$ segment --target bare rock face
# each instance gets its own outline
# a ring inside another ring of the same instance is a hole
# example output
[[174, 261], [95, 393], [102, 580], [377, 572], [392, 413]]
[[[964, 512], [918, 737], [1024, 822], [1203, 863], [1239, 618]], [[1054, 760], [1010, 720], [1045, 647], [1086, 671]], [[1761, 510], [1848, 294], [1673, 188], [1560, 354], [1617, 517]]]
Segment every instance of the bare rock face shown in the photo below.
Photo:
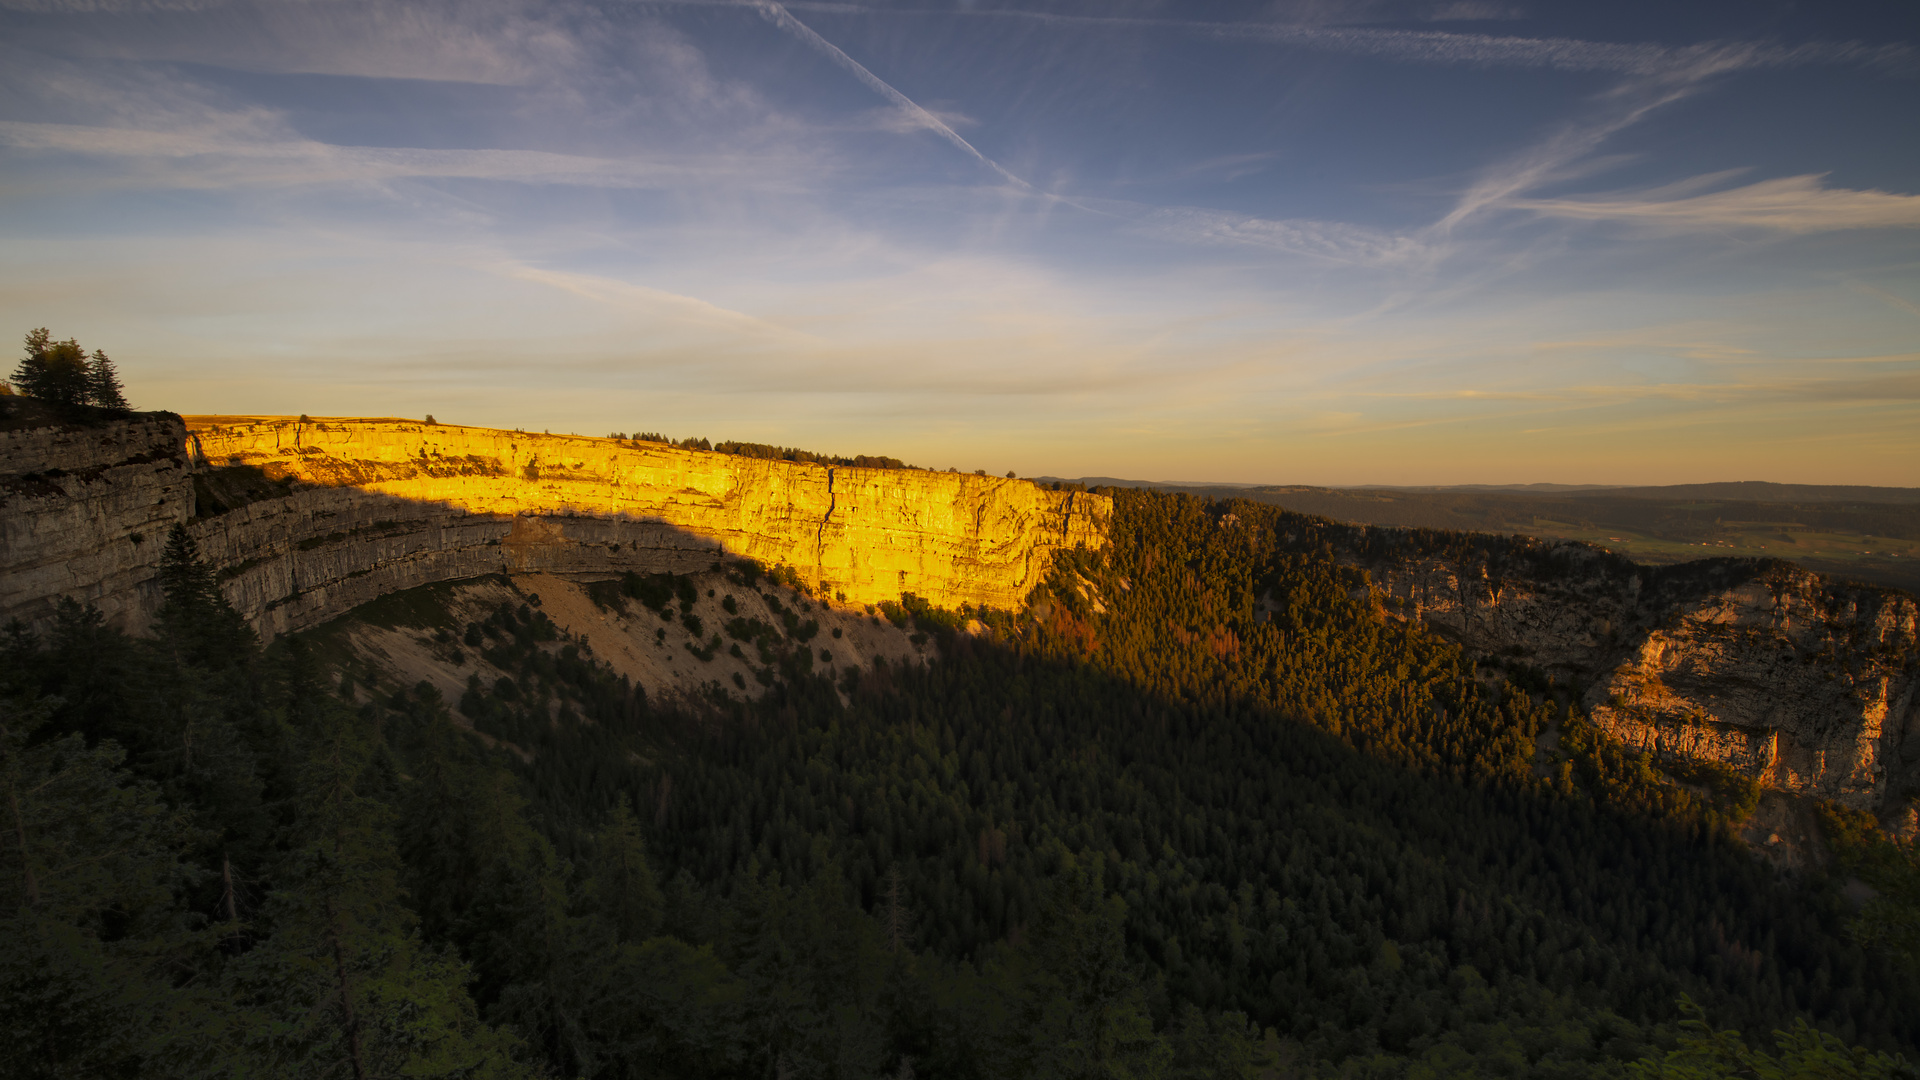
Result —
[[1471, 553], [1372, 566], [1387, 610], [1425, 621], [1495, 661], [1550, 673], [1561, 686], [1577, 689], [1592, 721], [1619, 739], [1642, 750], [1720, 762], [1783, 790], [1896, 814], [1920, 789], [1920, 650], [1915, 648], [1920, 609], [1908, 593], [1832, 581], [1787, 563], [1720, 560], [1658, 568], [1637, 566], [1584, 544], [1536, 544], [1516, 556], [1488, 558]]
[[141, 414], [105, 425], [66, 424], [32, 429], [0, 431], [0, 623], [17, 616], [36, 623], [51, 615], [54, 602], [61, 596], [96, 605], [111, 620], [123, 625], [143, 625], [152, 602], [147, 590], [170, 526], [194, 516], [194, 488], [184, 443], [185, 429], [178, 415]]
[[1642, 747], [1721, 761], [1777, 786], [1867, 806], [1908, 785], [1920, 760], [1920, 714], [1914, 709], [1916, 604], [1911, 596], [1835, 586], [1806, 571], [1783, 567], [1754, 582], [1702, 598], [1650, 632], [1588, 697], [1593, 719], [1625, 741]]
[[0, 589], [0, 616], [43, 621], [60, 595], [94, 603], [123, 626], [139, 627], [157, 602], [151, 583], [166, 528], [186, 520], [233, 605], [267, 635], [310, 626], [381, 595], [423, 584], [500, 572], [610, 575], [627, 570], [704, 570], [728, 553], [788, 568], [818, 595], [869, 604], [914, 593], [940, 605], [1018, 606], [1061, 548], [1104, 546], [1112, 503], [1102, 496], [1048, 491], [1026, 481], [914, 470], [835, 468], [615, 441], [386, 420], [304, 422], [283, 418], [189, 418], [151, 414], [99, 428], [5, 432], [5, 584]]

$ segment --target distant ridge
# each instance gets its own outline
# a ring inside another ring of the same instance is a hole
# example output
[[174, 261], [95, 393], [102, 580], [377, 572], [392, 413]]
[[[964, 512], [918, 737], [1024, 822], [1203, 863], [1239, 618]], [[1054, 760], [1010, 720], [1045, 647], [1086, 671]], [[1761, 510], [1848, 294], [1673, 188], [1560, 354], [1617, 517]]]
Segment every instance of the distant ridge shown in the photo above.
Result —
[[1495, 485], [1476, 484], [1441, 486], [1410, 486], [1370, 484], [1356, 486], [1349, 490], [1388, 490], [1414, 492], [1495, 492], [1505, 492], [1529, 494], [1556, 494], [1565, 493], [1622, 490], [1614, 485], [1577, 485], [1546, 483]]
[[1053, 483], [1082, 484], [1089, 488], [1100, 486], [1131, 488], [1155, 488], [1175, 490], [1202, 488], [1248, 489], [1250, 485], [1222, 482], [1165, 480], [1159, 481], [1132, 480], [1101, 476], [1091, 476], [1076, 478], [1042, 476], [1033, 478], [1035, 483]]
[[1920, 488], [1884, 487], [1853, 485], [1816, 485], [1786, 484], [1758, 481], [1744, 481], [1651, 487], [1627, 487], [1608, 489], [1605, 494], [1622, 497], [1687, 500], [1698, 499], [1769, 503], [1849, 503], [1920, 504]]
[[1853, 485], [1808, 485], [1755, 481], [1721, 482], [1659, 486], [1583, 485], [1544, 483], [1499, 485], [1489, 484], [1437, 485], [1427, 486], [1372, 484], [1346, 486], [1252, 484], [1206, 481], [1147, 481], [1094, 476], [1075, 478], [1044, 476], [1035, 481], [1085, 484], [1089, 488], [1100, 486], [1178, 490], [1216, 489], [1226, 491], [1272, 494], [1295, 492], [1395, 492], [1419, 494], [1505, 494], [1577, 497], [1604, 496], [1636, 499], [1733, 501], [1755, 503], [1841, 503], [1920, 504], [1920, 488]]
[[1152, 488], [1213, 498], [1238, 498], [1281, 505], [1290, 510], [1359, 524], [1502, 534], [1585, 541], [1654, 565], [1720, 556], [1792, 560], [1809, 569], [1847, 579], [1920, 592], [1920, 488], [1791, 484], [1751, 481], [1637, 487], [1563, 484], [1335, 487], [1144, 481], [1086, 476], [1066, 483], [1119, 488]]

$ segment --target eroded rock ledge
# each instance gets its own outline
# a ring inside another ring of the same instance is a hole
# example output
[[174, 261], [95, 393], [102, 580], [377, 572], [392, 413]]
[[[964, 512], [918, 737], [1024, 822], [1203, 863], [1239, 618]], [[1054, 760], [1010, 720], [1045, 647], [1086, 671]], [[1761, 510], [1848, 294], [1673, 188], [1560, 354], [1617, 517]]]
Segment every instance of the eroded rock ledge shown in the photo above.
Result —
[[1639, 750], [1721, 762], [1772, 787], [1911, 817], [1910, 799], [1920, 794], [1920, 607], [1909, 593], [1837, 581], [1784, 562], [1720, 559], [1667, 567], [1645, 567], [1588, 545], [1490, 537], [1441, 557], [1427, 555], [1368, 561], [1388, 612], [1424, 621], [1515, 670], [1546, 673], [1576, 692], [1594, 723]]
[[186, 520], [235, 607], [266, 636], [310, 626], [381, 595], [417, 585], [499, 572], [581, 574], [705, 569], [726, 553], [790, 567], [809, 587], [852, 603], [873, 603], [913, 592], [942, 605], [1018, 606], [1061, 548], [1105, 546], [1112, 502], [1098, 495], [1048, 491], [1028, 481], [917, 470], [834, 468], [608, 440], [380, 419], [300, 420], [276, 417], [189, 417], [143, 414], [109, 425], [2, 432], [5, 575], [0, 581], [0, 617], [43, 622], [62, 595], [95, 604], [120, 626], [141, 627], [159, 600], [151, 584], [168, 527]]

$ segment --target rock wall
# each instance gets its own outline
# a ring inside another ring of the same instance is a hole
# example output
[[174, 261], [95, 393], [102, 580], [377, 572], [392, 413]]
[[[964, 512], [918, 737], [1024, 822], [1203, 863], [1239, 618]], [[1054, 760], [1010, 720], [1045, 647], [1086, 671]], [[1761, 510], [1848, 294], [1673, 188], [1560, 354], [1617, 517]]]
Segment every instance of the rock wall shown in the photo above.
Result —
[[1388, 610], [1425, 621], [1500, 664], [1545, 671], [1576, 691], [1593, 722], [1628, 744], [1652, 752], [1719, 761], [1776, 788], [1892, 812], [1920, 793], [1920, 611], [1913, 595], [1838, 582], [1782, 562], [1711, 561], [1674, 567], [1636, 567], [1595, 548], [1572, 543], [1542, 546], [1540, 557], [1500, 563], [1469, 554], [1371, 566]]
[[195, 499], [190, 466], [184, 449], [185, 427], [177, 415], [151, 412], [101, 426], [69, 425], [0, 431], [0, 624], [17, 617], [36, 624], [46, 621], [61, 596], [93, 604], [119, 625], [143, 626], [152, 604], [147, 590], [170, 525], [194, 517]]
[[375, 597], [412, 586], [503, 571], [606, 575], [627, 570], [702, 570], [727, 553], [789, 567], [810, 587], [853, 603], [873, 603], [913, 592], [942, 605], [1019, 606], [1058, 548], [1105, 545], [1112, 503], [1101, 496], [1047, 491], [1027, 481], [915, 470], [833, 468], [598, 439], [384, 420], [297, 421], [285, 418], [181, 418], [150, 414], [101, 428], [13, 432], [5, 464], [6, 569], [0, 616], [44, 621], [59, 595], [95, 603], [122, 625], [138, 628], [158, 602], [151, 583], [167, 526], [185, 519], [236, 608], [267, 636], [312, 625]]

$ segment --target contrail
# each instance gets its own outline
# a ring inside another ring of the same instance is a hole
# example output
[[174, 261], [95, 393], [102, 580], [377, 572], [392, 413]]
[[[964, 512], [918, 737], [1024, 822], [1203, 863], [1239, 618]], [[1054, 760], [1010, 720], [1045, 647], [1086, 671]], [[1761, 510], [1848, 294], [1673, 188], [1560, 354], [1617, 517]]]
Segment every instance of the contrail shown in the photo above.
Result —
[[[1073, 27], [1101, 26], [1186, 33], [1226, 40], [1263, 41], [1347, 54], [1429, 64], [1532, 68], [1653, 75], [1687, 63], [1700, 51], [1739, 49], [1753, 68], [1787, 68], [1824, 65], [1849, 66], [1911, 75], [1916, 51], [1906, 43], [1810, 42], [1794, 46], [1748, 42], [1712, 42], [1691, 47], [1672, 47], [1649, 43], [1612, 43], [1563, 38], [1535, 38], [1424, 30], [1403, 30], [1318, 24], [1225, 22], [1128, 16], [1080, 15], [997, 7], [929, 8], [877, 7], [840, 0], [787, 0], [785, 7], [773, 0], [636, 0], [656, 6], [780, 8], [778, 15], [762, 12], [821, 47], [884, 95], [895, 92], [793, 18], [788, 8], [836, 14], [901, 17], [959, 17], [1012, 20]], [[55, 4], [64, 0], [0, 0], [0, 6]], [[65, 0], [76, 3], [106, 3], [110, 0]], [[171, 0], [180, 4], [210, 0]]]
[[1021, 189], [1032, 190], [1032, 186], [980, 152], [950, 127], [875, 75], [869, 70], [794, 17], [787, 9], [775, 0], [759, 0], [752, 6], [777, 26], [791, 33], [823, 53], [864, 84], [890, 102], [914, 116], [927, 127], [973, 158]]
[[[1129, 16], [1081, 15], [998, 7], [949, 9], [876, 7], [833, 0], [792, 0], [792, 6], [804, 10], [879, 16], [942, 16], [1016, 20], [1064, 26], [1104, 26], [1191, 33], [1221, 39], [1263, 41], [1348, 54], [1424, 63], [1653, 74], [1689, 60], [1689, 54], [1700, 50], [1643, 43], [1611, 43], [1562, 38], [1533, 38], [1439, 31], [1403, 30], [1272, 22], [1223, 22]], [[1915, 50], [1903, 43], [1870, 46], [1857, 42], [1813, 42], [1791, 47], [1750, 43], [1742, 47], [1752, 67], [1783, 68], [1827, 64], [1907, 71], [1911, 68]], [[658, 0], [671, 3], [710, 3], [714, 0]], [[1742, 43], [1709, 44], [1707, 49]]]

